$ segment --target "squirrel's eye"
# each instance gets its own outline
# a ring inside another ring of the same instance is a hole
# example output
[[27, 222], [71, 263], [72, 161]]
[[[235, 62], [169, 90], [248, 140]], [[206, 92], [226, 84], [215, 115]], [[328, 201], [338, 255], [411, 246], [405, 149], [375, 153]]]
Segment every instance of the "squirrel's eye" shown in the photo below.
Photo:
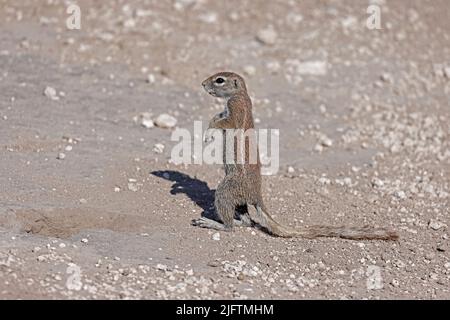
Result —
[[220, 77], [218, 78], [214, 81], [218, 84], [223, 84], [225, 81], [225, 79]]

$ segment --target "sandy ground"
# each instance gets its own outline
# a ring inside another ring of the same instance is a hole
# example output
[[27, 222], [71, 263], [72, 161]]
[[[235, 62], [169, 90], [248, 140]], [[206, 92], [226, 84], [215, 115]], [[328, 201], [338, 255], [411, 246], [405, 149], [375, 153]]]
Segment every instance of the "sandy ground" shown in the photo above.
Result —
[[[88, 299], [161, 298], [228, 299], [262, 298], [301, 299], [362, 299], [450, 299], [449, 191], [450, 167], [449, 139], [450, 135], [450, 4], [447, 0], [345, 1], [210, 1], [206, 0], [78, 1], [82, 14], [81, 31], [65, 28], [67, 1], [0, 0], [0, 298], [65, 298]], [[191, 226], [189, 221], [212, 209], [215, 188], [224, 174], [219, 166], [170, 164], [172, 129], [146, 128], [140, 124], [140, 116], [147, 111], [153, 119], [165, 112], [177, 118], [177, 127], [193, 129], [193, 120], [207, 121], [224, 106], [202, 91], [200, 84], [204, 78], [219, 70], [233, 70], [245, 75], [254, 103], [254, 112], [258, 127], [280, 129], [280, 171], [264, 178], [264, 198], [275, 219], [290, 225], [334, 224], [386, 226], [399, 231], [399, 242], [287, 239], [273, 238], [256, 229], [238, 228], [232, 233], [219, 233]], [[370, 30], [366, 27], [367, 7], [371, 2], [380, 5], [382, 30]]]

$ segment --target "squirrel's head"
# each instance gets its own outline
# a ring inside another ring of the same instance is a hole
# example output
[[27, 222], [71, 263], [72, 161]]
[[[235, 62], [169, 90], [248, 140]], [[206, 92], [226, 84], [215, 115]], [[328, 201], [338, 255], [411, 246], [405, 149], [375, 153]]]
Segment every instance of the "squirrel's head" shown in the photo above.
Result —
[[215, 97], [228, 98], [232, 96], [242, 92], [246, 92], [246, 86], [243, 78], [237, 74], [232, 72], [221, 72], [213, 75], [208, 78], [202, 82], [202, 85], [206, 91], [210, 94]]

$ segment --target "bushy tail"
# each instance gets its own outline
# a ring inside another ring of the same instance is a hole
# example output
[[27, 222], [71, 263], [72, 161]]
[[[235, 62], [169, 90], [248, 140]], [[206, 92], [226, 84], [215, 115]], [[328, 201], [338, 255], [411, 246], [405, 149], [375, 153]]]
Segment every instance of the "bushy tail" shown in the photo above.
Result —
[[288, 238], [291, 237], [300, 237], [312, 239], [312, 238], [325, 237], [336, 237], [354, 240], [398, 240], [398, 234], [394, 231], [383, 228], [375, 228], [367, 226], [361, 227], [348, 227], [340, 226], [342, 227], [326, 226], [314, 226], [294, 228], [282, 225], [275, 221], [268, 212], [259, 206], [255, 207], [262, 225], [271, 234], [275, 236]]

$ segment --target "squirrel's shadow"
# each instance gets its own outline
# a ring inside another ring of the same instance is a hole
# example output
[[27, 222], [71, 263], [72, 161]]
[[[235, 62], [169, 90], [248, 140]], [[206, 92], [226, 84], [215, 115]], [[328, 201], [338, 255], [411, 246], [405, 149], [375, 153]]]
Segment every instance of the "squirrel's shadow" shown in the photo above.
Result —
[[215, 190], [210, 189], [207, 184], [207, 183], [196, 178], [180, 172], [171, 170], [161, 170], [150, 172], [155, 176], [174, 182], [171, 188], [170, 194], [175, 195], [181, 193], [185, 194], [203, 210], [202, 216], [210, 219], [217, 220], [214, 207], [214, 196]]
[[[214, 198], [215, 190], [209, 188], [207, 183], [196, 178], [193, 178], [186, 174], [177, 171], [169, 170], [152, 171], [151, 174], [156, 176], [173, 182], [170, 193], [174, 195], [181, 193], [185, 194], [203, 210], [200, 216], [215, 220], [220, 221], [215, 213], [214, 202]], [[239, 220], [241, 214], [248, 212], [247, 205], [236, 206], [235, 218]]]

